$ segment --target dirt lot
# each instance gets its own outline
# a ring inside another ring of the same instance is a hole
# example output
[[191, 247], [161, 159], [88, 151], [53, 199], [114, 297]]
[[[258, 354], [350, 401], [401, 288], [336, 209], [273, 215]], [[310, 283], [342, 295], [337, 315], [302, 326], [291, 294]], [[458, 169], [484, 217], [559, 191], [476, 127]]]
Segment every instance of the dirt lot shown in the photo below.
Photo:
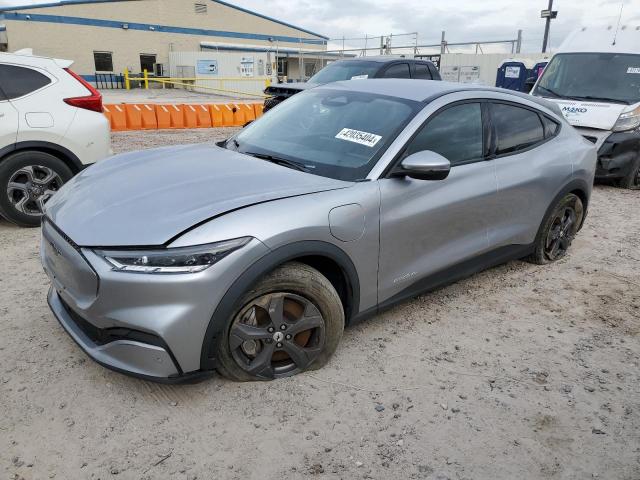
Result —
[[[49, 311], [45, 299], [48, 283], [38, 262], [38, 229], [18, 229], [0, 221], [0, 469], [3, 478], [244, 479], [288, 478], [457, 479], [640, 479], [640, 193], [600, 186], [595, 189], [589, 218], [567, 258], [546, 268], [515, 261], [401, 305], [347, 331], [334, 359], [323, 370], [269, 383], [236, 384], [217, 377], [196, 385], [164, 386], [129, 378], [97, 366], [74, 344]], [[120, 134], [113, 139], [117, 151], [162, 144], [213, 140], [211, 131]]]

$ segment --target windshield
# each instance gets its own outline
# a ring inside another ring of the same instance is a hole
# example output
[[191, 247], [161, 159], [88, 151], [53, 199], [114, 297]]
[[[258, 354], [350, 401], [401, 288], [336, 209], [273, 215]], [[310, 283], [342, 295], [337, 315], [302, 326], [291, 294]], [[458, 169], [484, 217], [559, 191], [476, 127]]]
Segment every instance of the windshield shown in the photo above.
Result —
[[359, 79], [372, 78], [380, 67], [380, 63], [367, 61], [338, 61], [329, 64], [309, 79], [308, 83], [316, 83], [321, 84], [352, 79], [355, 77]]
[[544, 71], [533, 93], [538, 96], [607, 101], [629, 104], [640, 102], [640, 55], [608, 53], [572, 53], [555, 55]]
[[364, 179], [383, 152], [420, 108], [425, 105], [418, 102], [367, 93], [318, 88], [295, 95], [244, 129], [226, 143], [226, 147], [243, 153], [270, 159], [295, 162], [310, 173], [342, 180], [355, 181]]

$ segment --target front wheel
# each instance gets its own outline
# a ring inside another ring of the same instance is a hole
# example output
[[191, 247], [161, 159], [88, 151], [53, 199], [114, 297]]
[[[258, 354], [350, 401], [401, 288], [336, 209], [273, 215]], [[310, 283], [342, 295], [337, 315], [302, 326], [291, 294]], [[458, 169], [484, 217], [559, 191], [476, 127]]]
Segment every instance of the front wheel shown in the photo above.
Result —
[[223, 333], [217, 338], [218, 371], [230, 379], [239, 381], [268, 380], [294, 375], [302, 371], [321, 368], [336, 350], [344, 328], [344, 313], [340, 297], [331, 283], [318, 271], [302, 263], [290, 262], [274, 270], [243, 296]]
[[567, 194], [557, 204], [549, 216], [545, 218], [536, 238], [534, 252], [527, 260], [537, 264], [547, 264], [559, 260], [565, 256], [582, 222], [584, 211], [583, 203], [579, 197], [574, 194]]
[[8, 220], [20, 226], [32, 227], [40, 225], [45, 202], [67, 182], [73, 175], [70, 169], [58, 158], [45, 152], [35, 151], [23, 151], [13, 154], [0, 161], [0, 214]]
[[621, 179], [617, 183], [617, 185], [623, 188], [634, 190], [640, 190], [640, 153], [638, 157], [634, 162], [627, 176]]

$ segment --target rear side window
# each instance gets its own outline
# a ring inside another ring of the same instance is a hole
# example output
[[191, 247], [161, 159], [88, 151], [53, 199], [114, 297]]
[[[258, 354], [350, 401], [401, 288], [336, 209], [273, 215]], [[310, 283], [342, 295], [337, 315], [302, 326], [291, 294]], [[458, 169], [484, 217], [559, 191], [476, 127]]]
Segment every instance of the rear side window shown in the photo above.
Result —
[[415, 79], [428, 79], [428, 80], [432, 79], [432, 76], [430, 72], [429, 68], [427, 64], [415, 64], [414, 76], [412, 77]]
[[410, 75], [409, 64], [405, 63], [400, 64], [392, 65], [383, 73], [383, 78], [411, 78]]
[[559, 128], [559, 124], [556, 122], [545, 116], [542, 116], [542, 120], [544, 128], [545, 136], [545, 138], [549, 138], [552, 137], [558, 132]]
[[448, 159], [452, 166], [483, 157], [483, 131], [481, 107], [480, 103], [467, 103], [451, 107], [437, 114], [427, 123], [411, 142], [407, 148], [407, 154], [412, 154], [421, 151], [428, 150], [436, 152]]
[[545, 137], [542, 123], [538, 114], [531, 110], [510, 105], [508, 104], [492, 104], [492, 121], [495, 127], [497, 138], [496, 155], [510, 153], [525, 149], [543, 140]]
[[431, 72], [432, 78], [435, 80], [441, 80], [441, 77], [438, 70], [433, 65], [429, 65], [429, 68]]
[[51, 83], [50, 78], [34, 70], [29, 68], [11, 65], [0, 64], [0, 86], [7, 99], [12, 99], [21, 97], [39, 89]]

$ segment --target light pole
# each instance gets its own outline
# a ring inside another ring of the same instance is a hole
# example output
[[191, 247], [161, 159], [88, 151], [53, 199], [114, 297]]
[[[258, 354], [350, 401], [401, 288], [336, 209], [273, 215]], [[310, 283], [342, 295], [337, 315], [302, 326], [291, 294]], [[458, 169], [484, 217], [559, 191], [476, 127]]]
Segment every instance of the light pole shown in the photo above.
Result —
[[544, 35], [542, 47], [542, 53], [545, 53], [547, 48], [550, 25], [551, 20], [556, 18], [558, 12], [553, 10], [553, 0], [549, 0], [548, 7], [546, 10], [541, 10], [541, 18], [546, 18]]

